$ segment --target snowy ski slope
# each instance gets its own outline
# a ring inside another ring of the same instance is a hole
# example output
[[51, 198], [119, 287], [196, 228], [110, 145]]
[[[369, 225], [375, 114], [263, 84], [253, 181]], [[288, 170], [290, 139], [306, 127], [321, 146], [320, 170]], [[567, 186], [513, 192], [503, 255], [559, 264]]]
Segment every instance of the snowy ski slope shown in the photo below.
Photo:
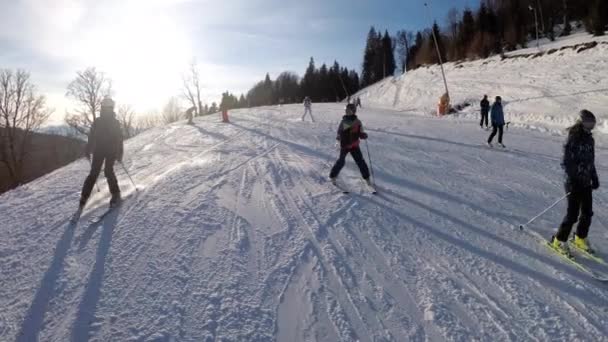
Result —
[[[608, 112], [606, 108], [608, 101], [608, 37], [593, 37], [585, 33], [579, 33], [574, 35], [560, 38], [554, 42], [545, 42], [540, 50], [548, 54], [538, 57], [533, 57], [539, 51], [536, 47], [510, 52], [509, 56], [528, 56], [501, 60], [500, 56], [468, 62], [445, 64], [445, 71], [453, 105], [467, 103], [473, 104], [459, 115], [474, 118], [479, 117], [479, 103], [484, 93], [488, 94], [491, 100], [498, 95], [502, 96], [507, 120], [518, 126], [557, 133], [573, 123], [573, 119], [583, 106], [595, 113], [603, 120], [599, 130], [608, 133]], [[424, 115], [436, 112], [438, 99], [444, 92], [444, 86], [439, 66], [435, 65], [414, 70], [398, 77], [390, 77], [363, 90], [355, 96], [360, 96], [364, 105], [414, 112]], [[594, 48], [578, 52], [579, 45], [596, 41], [598, 45]], [[565, 48], [578, 45], [577, 49]], [[535, 46], [533, 41], [529, 46]]]
[[[468, 119], [445, 120], [389, 110], [360, 110], [360, 116], [370, 136], [369, 143], [380, 193], [376, 196], [363, 192], [352, 159], [340, 176], [354, 192], [345, 196], [329, 185], [326, 177], [337, 153], [334, 149], [335, 128], [343, 110], [341, 105], [314, 105], [317, 123], [301, 122], [302, 106], [269, 107], [231, 112], [232, 124], [220, 124], [215, 117], [196, 121], [195, 127], [179, 123], [146, 132], [126, 143], [125, 163], [141, 189], [137, 194], [120, 168], [119, 179], [127, 199], [122, 207], [97, 226], [88, 222], [104, 210], [109, 197], [105, 180], [76, 228], [68, 228], [67, 219], [77, 204], [79, 189], [89, 167], [84, 159], [0, 197], [0, 341], [539, 341], [608, 341], [608, 285], [597, 282], [546, 252], [542, 245], [511, 229], [563, 195], [559, 157], [563, 138], [542, 132], [511, 128], [505, 135], [506, 150], [491, 150], [482, 144], [488, 134]], [[608, 198], [606, 187], [596, 193], [597, 212], [590, 236], [608, 259], [608, 217], [604, 211]], [[548, 238], [560, 220], [564, 208], [561, 204], [531, 227]], [[608, 184], [608, 149], [600, 138], [597, 155], [601, 183]], [[587, 263], [599, 271], [608, 272], [607, 268]]]

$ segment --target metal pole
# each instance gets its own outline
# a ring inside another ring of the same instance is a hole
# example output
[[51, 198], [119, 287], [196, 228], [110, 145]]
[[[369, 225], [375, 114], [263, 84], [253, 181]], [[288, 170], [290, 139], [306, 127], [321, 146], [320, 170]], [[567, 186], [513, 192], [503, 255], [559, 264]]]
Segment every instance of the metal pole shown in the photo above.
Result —
[[[440, 66], [443, 78], [446, 93], [449, 99], [449, 92], [446, 78], [445, 73], [443, 66], [443, 62], [441, 56], [440, 51], [435, 33], [435, 32], [432, 27], [431, 29], [432, 33]], [[430, 22], [433, 22], [431, 14], [430, 9], [427, 3], [424, 3], [424, 5], [427, 9]]]
[[532, 7], [530, 4], [529, 9], [534, 12], [535, 22], [536, 36], [537, 48], [540, 49], [539, 40], [538, 19], [537, 21], [537, 12], [536, 8]]
[[347, 97], [350, 96], [347, 89], [346, 90], [345, 84], [341, 76], [340, 70], [338, 70], [338, 75], [341, 82], [341, 84], [344, 90]]
[[519, 229], [522, 230], [524, 230], [525, 226], [526, 226], [534, 221], [540, 217], [548, 211], [554, 207], [569, 196], [571, 193], [569, 192], [554, 203], [550, 206], [544, 210], [539, 214], [524, 224], [519, 225]]

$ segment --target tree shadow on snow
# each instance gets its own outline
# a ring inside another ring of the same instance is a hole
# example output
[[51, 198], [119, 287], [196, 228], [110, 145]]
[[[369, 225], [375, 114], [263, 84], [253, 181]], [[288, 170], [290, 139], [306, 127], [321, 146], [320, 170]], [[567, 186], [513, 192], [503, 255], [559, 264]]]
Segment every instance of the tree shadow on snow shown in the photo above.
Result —
[[95, 315], [101, 295], [101, 291], [105, 274], [106, 260], [110, 250], [114, 230], [122, 207], [119, 207], [104, 219], [102, 225], [102, 230], [98, 245], [96, 256], [95, 263], [91, 272], [73, 323], [70, 340], [75, 342], [88, 341], [90, 337], [91, 324], [95, 322]]

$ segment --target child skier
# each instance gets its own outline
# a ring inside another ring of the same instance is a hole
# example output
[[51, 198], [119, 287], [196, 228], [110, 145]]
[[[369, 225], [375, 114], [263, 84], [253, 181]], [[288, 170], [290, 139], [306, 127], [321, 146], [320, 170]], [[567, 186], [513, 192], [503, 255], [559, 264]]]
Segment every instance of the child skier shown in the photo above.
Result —
[[305, 120], [306, 114], [310, 114], [310, 116], [313, 123], [314, 121], [314, 119], [311, 108], [312, 104], [312, 103], [311, 99], [307, 96], [306, 96], [303, 102], [304, 104], [304, 109], [305, 107], [304, 113], [301, 119], [303, 121]]
[[114, 107], [114, 102], [111, 98], [106, 96], [102, 101], [101, 105], [100, 116], [94, 122], [91, 127], [85, 152], [87, 158], [90, 160], [92, 155], [91, 170], [83, 185], [79, 207], [79, 211], [82, 211], [92, 191], [94, 185], [104, 164], [104, 174], [107, 180], [112, 196], [110, 202], [110, 206], [115, 206], [121, 201], [121, 195], [116, 176], [113, 168], [115, 161], [122, 162], [123, 152], [123, 137], [119, 121], [115, 118]]
[[505, 124], [504, 115], [501, 97], [496, 95], [495, 101], [491, 108], [491, 122], [493, 130], [487, 141], [488, 146], [492, 147], [492, 141], [498, 130], [498, 142], [499, 146], [505, 148], [505, 146], [502, 142], [503, 136], [503, 128]]
[[363, 130], [361, 121], [356, 117], [356, 104], [346, 104], [345, 114], [338, 128], [337, 135], [337, 139], [340, 144], [340, 153], [339, 158], [331, 170], [330, 175], [330, 179], [333, 184], [336, 185], [336, 179], [344, 166], [346, 156], [350, 153], [359, 168], [361, 174], [367, 185], [372, 186], [370, 179], [370, 172], [359, 147], [360, 141], [359, 139], [367, 139], [367, 135]]
[[567, 256], [571, 256], [567, 241], [573, 225], [578, 221], [577, 231], [574, 237], [574, 247], [591, 254], [594, 252], [587, 238], [593, 214], [592, 205], [592, 191], [599, 188], [599, 182], [594, 160], [594, 139], [592, 135], [592, 131], [596, 123], [596, 117], [589, 110], [582, 110], [579, 114], [579, 118], [576, 124], [569, 128], [568, 138], [564, 148], [564, 152], [562, 166], [566, 174], [565, 191], [569, 193], [567, 213], [557, 232], [551, 239], [551, 246], [559, 252]]

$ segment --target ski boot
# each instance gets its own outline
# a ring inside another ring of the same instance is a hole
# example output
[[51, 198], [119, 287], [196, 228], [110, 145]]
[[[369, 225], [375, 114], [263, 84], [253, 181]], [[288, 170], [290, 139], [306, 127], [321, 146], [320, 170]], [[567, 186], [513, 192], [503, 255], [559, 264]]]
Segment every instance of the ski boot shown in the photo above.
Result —
[[507, 147], [502, 143], [498, 143], [498, 145], [504, 149], [505, 148]]
[[493, 148], [493, 144], [491, 142], [487, 142], [488, 147]]
[[585, 239], [581, 238], [576, 235], [575, 234], [573, 242], [574, 246], [574, 247], [583, 251], [590, 254], [594, 254], [596, 252], [595, 251], [587, 240], [585, 237]]
[[554, 235], [551, 240], [550, 245], [556, 252], [561, 254], [565, 256], [565, 257], [572, 258], [572, 255], [570, 251], [569, 246], [567, 241], [563, 242], [558, 240]]
[[337, 179], [335, 176], [334, 178], [330, 178], [330, 182], [334, 185], [337, 186]]
[[119, 206], [122, 201], [121, 195], [119, 191], [118, 193], [112, 194], [112, 197], [110, 201], [110, 207], [113, 208]]
[[366, 178], [368, 179], [364, 179], [365, 183], [370, 187], [373, 187], [373, 185], [370, 178]]

